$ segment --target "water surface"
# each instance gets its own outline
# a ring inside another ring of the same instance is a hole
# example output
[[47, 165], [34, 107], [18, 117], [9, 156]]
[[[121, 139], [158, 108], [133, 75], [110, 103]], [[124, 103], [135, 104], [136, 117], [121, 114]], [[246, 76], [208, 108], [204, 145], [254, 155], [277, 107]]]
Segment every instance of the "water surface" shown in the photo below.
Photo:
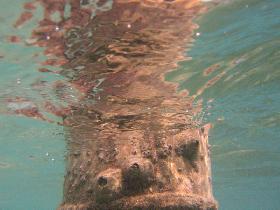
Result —
[[168, 79], [180, 83], [180, 90], [187, 89], [198, 101], [202, 99], [204, 110], [198, 118], [205, 123], [210, 122], [214, 127], [210, 133], [210, 142], [212, 146], [212, 155], [213, 185], [215, 197], [219, 201], [221, 210], [254, 210], [258, 209], [267, 210], [274, 210], [279, 209], [280, 177], [280, 105], [280, 71], [279, 67], [280, 61], [279, 47], [280, 41], [280, 15], [279, 11], [280, 1], [276, 0], [261, 1], [257, 0], [248, 0], [244, 1], [238, 1], [218, 7], [198, 20], [200, 27], [194, 45], [188, 55], [193, 59], [182, 63], [179, 69], [169, 74]]

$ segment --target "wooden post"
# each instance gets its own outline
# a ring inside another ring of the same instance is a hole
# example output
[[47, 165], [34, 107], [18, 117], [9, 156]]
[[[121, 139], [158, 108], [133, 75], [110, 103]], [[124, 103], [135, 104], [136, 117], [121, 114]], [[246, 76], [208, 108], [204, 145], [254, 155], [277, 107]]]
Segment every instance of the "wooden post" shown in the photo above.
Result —
[[184, 94], [176, 93], [176, 85], [164, 81], [164, 75], [169, 71], [175, 68], [178, 62], [185, 59], [184, 53], [187, 45], [192, 39], [193, 30], [197, 27], [192, 20], [205, 10], [204, 6], [197, 0], [140, 0], [116, 0], [110, 10], [98, 13], [94, 19], [84, 28], [75, 31], [75, 36], [66, 37], [66, 43], [70, 43], [66, 55], [71, 55], [69, 63], [65, 65], [65, 73], [74, 84], [78, 82], [83, 87], [88, 87], [80, 104], [72, 108], [71, 114], [64, 119], [65, 129], [68, 143], [67, 170], [65, 178], [64, 195], [64, 200], [59, 209], [64, 210], [80, 210], [84, 209], [101, 210], [149, 210], [153, 209], [170, 210], [176, 209], [207, 210], [217, 210], [217, 204], [212, 196], [210, 166], [208, 147], [208, 134], [207, 129], [201, 128], [192, 118], [199, 110], [192, 105], [192, 98]]

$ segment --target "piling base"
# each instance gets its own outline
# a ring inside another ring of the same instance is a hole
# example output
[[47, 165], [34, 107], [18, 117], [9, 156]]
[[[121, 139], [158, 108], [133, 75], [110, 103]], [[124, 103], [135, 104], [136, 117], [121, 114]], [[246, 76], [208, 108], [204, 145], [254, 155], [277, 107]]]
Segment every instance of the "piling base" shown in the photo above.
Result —
[[156, 193], [152, 194], [137, 196], [133, 196], [120, 199], [110, 203], [103, 204], [91, 206], [91, 204], [79, 205], [64, 205], [59, 208], [59, 210], [119, 210], [217, 210], [217, 203], [212, 200], [203, 198], [203, 197], [195, 195], [190, 195], [171, 193]]

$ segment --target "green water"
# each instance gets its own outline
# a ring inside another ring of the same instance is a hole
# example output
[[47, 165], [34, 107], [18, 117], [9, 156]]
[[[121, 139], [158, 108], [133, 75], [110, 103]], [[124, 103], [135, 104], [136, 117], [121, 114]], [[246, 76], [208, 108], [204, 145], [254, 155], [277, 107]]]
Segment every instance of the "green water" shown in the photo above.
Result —
[[[26, 98], [35, 103], [42, 101], [42, 97], [39, 90], [31, 85], [36, 81], [56, 81], [58, 76], [45, 75], [36, 71], [40, 66], [40, 62], [44, 60], [44, 56], [33, 57], [33, 53], [39, 53], [44, 52], [42, 48], [27, 46], [23, 43], [7, 43], [7, 36], [12, 35], [18, 35], [23, 40], [28, 38], [35, 23], [38, 20], [42, 13], [35, 16], [32, 22], [19, 29], [11, 27], [21, 13], [24, 0], [0, 0], [0, 54], [4, 56], [0, 61], [0, 70], [1, 74], [0, 81], [0, 210], [48, 210], [55, 209], [57, 205], [61, 202], [62, 196], [64, 173], [64, 164], [65, 144], [62, 127], [56, 125], [25, 117], [9, 115], [5, 114], [7, 110], [7, 105], [6, 100], [16, 97], [16, 96]], [[45, 88], [46, 92], [51, 89]]]
[[[168, 80], [179, 82], [181, 90], [186, 89], [198, 100], [203, 100], [203, 112], [197, 119], [202, 119], [203, 123], [212, 123], [214, 127], [210, 133], [210, 142], [212, 146], [212, 155], [213, 185], [215, 197], [219, 202], [221, 210], [276, 210], [280, 209], [280, 90], [280, 46], [280, 0], [244, 0], [234, 2], [217, 8], [198, 20], [200, 27], [198, 31], [201, 35], [197, 37], [188, 55], [193, 59], [182, 63], [178, 69], [167, 76]], [[209, 75], [203, 75], [205, 69], [215, 64], [219, 64], [218, 68]], [[206, 83], [217, 75], [220, 79], [211, 86], [202, 90]]]
[[62, 129], [52, 125], [26, 118], [1, 116], [0, 119], [0, 168], [0, 209], [7, 210], [35, 210], [39, 209], [46, 210], [54, 209], [58, 205], [62, 198], [62, 189], [64, 170], [64, 139]]
[[[280, 123], [280, 72], [279, 68], [280, 60], [279, 46], [280, 40], [280, 0], [243, 0], [220, 6], [198, 20], [200, 27], [198, 31], [201, 35], [195, 38], [195, 42], [191, 50], [188, 54], [192, 60], [181, 63], [179, 68], [167, 76], [168, 80], [179, 82], [181, 90], [186, 89], [198, 100], [203, 99], [203, 113], [198, 117], [204, 123], [212, 123], [214, 127], [210, 134], [210, 141], [212, 145], [213, 181], [214, 194], [220, 204], [220, 210], [280, 210], [280, 131], [279, 127]], [[51, 82], [58, 79], [56, 75], [47, 75], [37, 72], [40, 62], [44, 60], [44, 56], [32, 57], [34, 53], [43, 51], [43, 49], [24, 45], [7, 43], [6, 36], [17, 34], [24, 40], [28, 37], [32, 28], [41, 14], [35, 17], [34, 21], [19, 29], [14, 29], [12, 25], [20, 13], [24, 0], [13, 0], [12, 4], [7, 0], [1, 0], [0, 5], [5, 5], [0, 8], [0, 54], [5, 56], [0, 61], [0, 174], [0, 209], [7, 210], [46, 210], [54, 209], [62, 199], [62, 190], [64, 171], [64, 163], [65, 145], [62, 127], [56, 125], [22, 117], [4, 114], [7, 108], [4, 100], [12, 96], [21, 96], [39, 103], [42, 99], [38, 91], [31, 88], [34, 81], [42, 80]], [[210, 74], [204, 76], [203, 71], [214, 64], [219, 64], [218, 68]], [[217, 76], [221, 77], [215, 84], [201, 91], [208, 81]]]

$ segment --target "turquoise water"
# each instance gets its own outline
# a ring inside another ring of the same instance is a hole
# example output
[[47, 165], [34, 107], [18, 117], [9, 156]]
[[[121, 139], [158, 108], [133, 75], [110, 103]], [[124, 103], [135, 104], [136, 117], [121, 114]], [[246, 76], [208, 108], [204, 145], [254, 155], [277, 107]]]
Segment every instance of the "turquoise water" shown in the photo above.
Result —
[[[210, 133], [210, 142], [212, 146], [212, 161], [214, 194], [220, 205], [220, 210], [276, 210], [280, 209], [280, 122], [280, 53], [279, 49], [280, 39], [280, 0], [243, 0], [220, 6], [198, 20], [200, 27], [197, 32], [200, 33], [188, 54], [193, 60], [183, 62], [177, 70], [168, 75], [168, 79], [180, 83], [180, 90], [187, 89], [197, 101], [203, 100], [203, 111], [199, 118], [205, 123], [212, 123], [213, 127]], [[211, 66], [217, 68], [207, 75], [204, 70]], [[212, 78], [216, 78], [216, 84], [206, 85]]]
[[64, 170], [64, 137], [61, 128], [42, 122], [22, 117], [8, 116], [0, 116], [0, 177], [0, 210], [38, 210], [36, 209], [48, 210], [55, 209], [62, 198], [62, 190]]
[[[18, 30], [12, 26], [22, 10], [23, 3], [28, 1], [20, 0], [1, 0], [0, 5], [0, 55], [4, 56], [0, 61], [0, 70], [1, 74], [0, 81], [0, 210], [46, 210], [55, 209], [57, 205], [61, 202], [62, 196], [64, 173], [64, 162], [65, 144], [62, 127], [57, 125], [25, 117], [6, 114], [8, 105], [6, 101], [15, 97], [20, 97], [25, 98], [37, 104], [42, 102], [42, 93], [45, 93], [45, 98], [50, 94], [51, 88], [45, 88], [41, 89], [33, 85], [35, 81], [56, 81], [58, 76], [54, 75], [46, 75], [37, 71], [40, 66], [40, 62], [44, 60], [44, 56], [40, 54], [39, 56], [33, 57], [34, 53], [42, 53], [44, 49], [25, 45], [24, 40], [28, 38], [35, 23], [40, 18], [40, 14], [34, 17], [33, 21]], [[7, 37], [11, 35], [17, 35], [24, 41], [20, 43], [11, 43], [7, 42]], [[43, 83], [48, 87], [49, 83]]]
[[[280, 37], [280, 0], [246, 0], [238, 1], [220, 6], [198, 20], [200, 36], [195, 37], [195, 41], [192, 48], [188, 54], [193, 60], [182, 62], [179, 68], [168, 75], [168, 79], [179, 83], [181, 90], [186, 89], [198, 100], [203, 99], [203, 113], [197, 118], [202, 119], [203, 123], [212, 123], [213, 127], [210, 134], [210, 141], [212, 145], [213, 179], [214, 194], [220, 204], [220, 210], [278, 210], [280, 203], [279, 197], [280, 191], [280, 87], [279, 83], [280, 75], [280, 55], [279, 51]], [[20, 13], [24, 0], [14, 0], [12, 5], [9, 0], [1, 0], [0, 17], [0, 55], [4, 56], [0, 61], [0, 174], [0, 209], [7, 210], [24, 209], [40, 209], [44, 210], [54, 209], [62, 199], [62, 190], [64, 171], [64, 164], [65, 144], [62, 127], [57, 125], [23, 117], [4, 114], [8, 110], [5, 101], [11, 97], [19, 96], [30, 99], [34, 103], [42, 101], [42, 96], [32, 84], [36, 81], [48, 81], [50, 85], [43, 89], [51, 92], [51, 81], [59, 80], [57, 75], [48, 75], [37, 72], [40, 62], [44, 60], [44, 56], [33, 57], [33, 53], [41, 53], [43, 49], [24, 45], [23, 43], [13, 44], [6, 41], [7, 36], [16, 34], [20, 36], [22, 40], [27, 39], [35, 22], [40, 19], [40, 11], [33, 21], [19, 29], [14, 29], [12, 25]], [[206, 74], [205, 70], [212, 66], [217, 68], [211, 73]], [[214, 78], [218, 81], [211, 85], [207, 83]], [[53, 95], [48, 92], [44, 95]]]

